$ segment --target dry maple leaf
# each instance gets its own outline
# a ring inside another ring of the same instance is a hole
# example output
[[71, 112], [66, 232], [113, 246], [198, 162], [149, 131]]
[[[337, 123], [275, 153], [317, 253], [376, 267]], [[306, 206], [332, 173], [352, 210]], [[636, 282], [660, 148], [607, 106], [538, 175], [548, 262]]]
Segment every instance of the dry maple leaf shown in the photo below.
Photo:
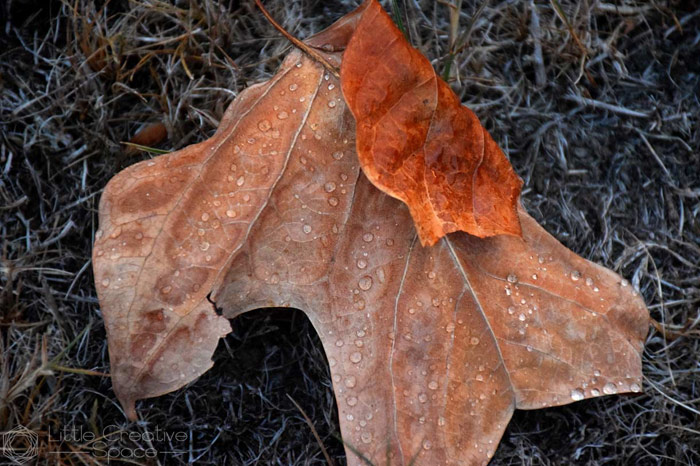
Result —
[[[444, 237], [433, 247], [421, 246], [407, 206], [378, 190], [361, 172], [355, 150], [354, 121], [343, 100], [338, 81], [314, 61], [293, 50], [272, 79], [243, 91], [228, 109], [215, 136], [205, 142], [133, 166], [116, 175], [106, 187], [100, 205], [100, 227], [93, 253], [95, 279], [107, 329], [114, 389], [130, 418], [136, 418], [134, 401], [178, 389], [208, 369], [219, 338], [231, 330], [227, 319], [264, 306], [288, 306], [304, 310], [320, 336], [329, 362], [349, 464], [410, 464], [477, 464], [489, 461], [515, 408], [530, 409], [559, 405], [598, 395], [640, 390], [642, 343], [647, 332], [648, 312], [632, 288], [616, 274], [570, 253], [522, 210], [518, 211], [523, 237], [505, 235], [482, 238], [459, 232]], [[362, 7], [307, 42], [320, 48], [336, 64], [363, 11]], [[217, 317], [208, 293], [225, 314]]]
[[517, 206], [522, 182], [502, 152], [473, 112], [461, 104], [457, 96], [444, 81], [437, 76], [430, 63], [420, 52], [411, 47], [377, 1], [366, 2], [366, 9], [344, 53], [341, 74], [342, 89], [347, 103], [357, 122], [357, 152], [362, 169], [375, 186], [408, 205], [423, 245], [431, 245], [448, 233], [462, 231], [481, 237], [503, 234], [521, 235]]

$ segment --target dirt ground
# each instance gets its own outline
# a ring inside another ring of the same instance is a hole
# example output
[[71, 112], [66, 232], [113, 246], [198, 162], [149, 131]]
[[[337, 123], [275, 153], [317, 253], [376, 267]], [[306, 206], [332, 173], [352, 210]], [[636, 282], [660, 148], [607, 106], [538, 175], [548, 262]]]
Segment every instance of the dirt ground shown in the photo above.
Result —
[[[289, 395], [305, 410], [336, 465], [345, 462], [327, 364], [317, 335], [301, 311], [260, 310], [238, 318], [216, 352], [214, 368], [187, 388], [137, 405], [143, 421], [129, 424], [112, 393], [104, 327], [94, 286], [90, 260], [101, 190], [118, 170], [155, 154], [124, 146], [143, 125], [162, 122], [168, 136], [145, 144], [170, 152], [211, 136], [226, 106], [248, 85], [271, 77], [290, 47], [247, 0], [113, 1], [0, 0], [0, 432], [22, 425], [39, 434], [38, 464], [107, 464], [107, 453], [141, 464], [324, 464], [321, 447]], [[623, 275], [642, 293], [657, 324], [651, 329], [644, 352], [644, 393], [629, 396], [609, 396], [551, 409], [516, 412], [491, 464], [700, 464], [700, 2], [679, 0], [463, 1], [450, 80], [463, 101], [477, 113], [525, 182], [522, 198], [530, 214], [570, 249]], [[398, 0], [411, 39], [442, 73], [450, 57], [449, 7], [433, 0]], [[324, 28], [356, 4], [350, 1], [266, 0], [269, 11], [301, 39]], [[155, 460], [137, 458], [158, 450]]]

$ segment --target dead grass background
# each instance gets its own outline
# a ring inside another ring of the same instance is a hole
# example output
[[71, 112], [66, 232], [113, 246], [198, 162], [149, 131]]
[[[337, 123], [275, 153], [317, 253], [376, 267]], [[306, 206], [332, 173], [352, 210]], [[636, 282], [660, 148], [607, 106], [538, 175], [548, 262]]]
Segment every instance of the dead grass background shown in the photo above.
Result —
[[[162, 122], [168, 135], [157, 147], [172, 151], [210, 136], [228, 103], [247, 85], [272, 76], [289, 47], [255, 9], [251, 0], [111, 0], [0, 0], [0, 432], [21, 424], [41, 433], [39, 464], [100, 464], [94, 444], [78, 441], [46, 442], [70, 426], [97, 433], [112, 424], [122, 433], [164, 431], [187, 433], [187, 441], [154, 441], [161, 464], [323, 464], [321, 449], [287, 394], [300, 402], [336, 463], [344, 463], [331, 384], [320, 342], [302, 313], [276, 310], [258, 311], [234, 321], [234, 332], [219, 345], [212, 370], [188, 388], [139, 404], [143, 422], [128, 424], [111, 391], [104, 327], [95, 295], [90, 259], [99, 195], [107, 180], [122, 168], [153, 154], [129, 150], [120, 142], [130, 140], [143, 125]], [[516, 413], [491, 464], [699, 464], [700, 455], [700, 5], [696, 1], [635, 0], [535, 1], [462, 1], [458, 29], [450, 29], [450, 7], [431, 0], [399, 0], [412, 41], [442, 70], [455, 51], [450, 77], [463, 101], [476, 111], [526, 182], [522, 197], [529, 211], [569, 248], [624, 275], [643, 295], [658, 325], [650, 333], [644, 355], [645, 393], [633, 396], [611, 396], [553, 409]], [[266, 0], [269, 9], [289, 31], [302, 38], [322, 29], [354, 6], [351, 0]], [[109, 445], [129, 448], [150, 446], [118, 435], [103, 439]]]

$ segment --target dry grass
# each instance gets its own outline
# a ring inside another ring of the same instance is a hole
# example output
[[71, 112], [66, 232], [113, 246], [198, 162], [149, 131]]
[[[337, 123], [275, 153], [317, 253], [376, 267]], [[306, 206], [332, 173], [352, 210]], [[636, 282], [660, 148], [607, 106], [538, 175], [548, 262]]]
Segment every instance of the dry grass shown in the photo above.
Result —
[[[100, 190], [118, 170], [150, 155], [119, 144], [132, 138], [143, 125], [161, 122], [168, 134], [158, 147], [170, 151], [211, 136], [227, 104], [247, 85], [272, 75], [289, 47], [247, 1], [83, 1], [1, 0], [0, 19], [0, 305], [0, 431], [21, 424], [41, 433], [41, 464], [97, 464], [95, 444], [69, 438], [61, 444], [46, 444], [68, 425], [99, 433], [109, 424], [119, 432], [103, 440], [110, 445], [148, 448], [143, 432], [185, 432], [185, 440], [152, 440], [156, 450], [177, 452], [158, 457], [163, 464], [323, 464], [325, 458], [300, 412], [285, 395], [290, 394], [310, 417], [335, 463], [344, 462], [328, 369], [317, 337], [301, 312], [265, 311], [239, 318], [217, 352], [215, 368], [186, 389], [140, 404], [144, 422], [127, 423], [111, 391], [105, 336], [91, 273], [90, 254]], [[700, 311], [700, 5], [693, 1], [515, 1], [463, 2], [458, 17], [444, 2], [400, 0], [411, 37], [441, 72], [452, 59], [449, 76], [461, 98], [477, 112], [525, 180], [524, 201], [529, 211], [551, 232], [573, 250], [624, 275], [642, 292], [658, 325], [650, 333], [644, 355], [645, 391], [642, 395], [605, 397], [554, 409], [516, 413], [492, 464], [700, 464]], [[352, 8], [352, 1], [267, 1], [269, 8], [293, 34], [306, 38]], [[135, 442], [120, 434], [142, 433]]]

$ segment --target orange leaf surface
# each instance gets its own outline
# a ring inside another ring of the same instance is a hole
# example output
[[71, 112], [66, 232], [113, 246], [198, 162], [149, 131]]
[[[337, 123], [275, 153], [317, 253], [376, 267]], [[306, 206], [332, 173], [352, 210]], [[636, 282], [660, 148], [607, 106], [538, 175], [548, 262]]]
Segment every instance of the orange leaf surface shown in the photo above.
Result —
[[[340, 83], [316, 62], [293, 50], [272, 80], [248, 88], [230, 105], [216, 134], [208, 141], [128, 167], [107, 184], [100, 205], [100, 226], [93, 252], [95, 278], [107, 330], [115, 393], [132, 419], [136, 417], [135, 401], [178, 389], [208, 369], [218, 340], [230, 330], [228, 319], [259, 307], [286, 306], [304, 309], [320, 336], [329, 362], [349, 464], [405, 464], [482, 464], [491, 457], [514, 410], [560, 405], [599, 395], [641, 390], [641, 349], [647, 331], [648, 313], [641, 299], [621, 277], [568, 251], [520, 208], [522, 236], [504, 235], [482, 238], [460, 232], [445, 236], [432, 247], [421, 247], [408, 206], [379, 191], [362, 173], [355, 150], [354, 121], [340, 93]], [[336, 64], [363, 10], [359, 9], [309, 41]], [[224, 310], [219, 317], [208, 297]]]
[[366, 1], [366, 9], [345, 51], [341, 72], [342, 89], [347, 103], [357, 122], [357, 152], [363, 171], [378, 188], [408, 205], [423, 245], [431, 245], [450, 232], [462, 231], [481, 237], [503, 234], [520, 235], [521, 231], [517, 213], [517, 203], [522, 183], [499, 148], [471, 110], [461, 104], [459, 99], [446, 83], [438, 77], [427, 59], [409, 44], [377, 1]]

